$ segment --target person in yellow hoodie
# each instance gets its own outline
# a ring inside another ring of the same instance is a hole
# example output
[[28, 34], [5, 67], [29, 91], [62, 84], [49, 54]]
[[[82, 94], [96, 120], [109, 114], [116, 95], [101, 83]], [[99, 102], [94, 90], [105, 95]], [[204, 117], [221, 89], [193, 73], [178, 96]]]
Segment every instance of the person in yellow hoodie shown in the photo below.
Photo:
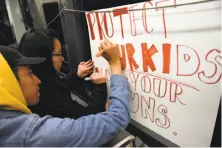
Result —
[[29, 67], [34, 64], [38, 64], [44, 62], [44, 58], [35, 57], [29, 58], [24, 56], [16, 50], [9, 47], [0, 46], [0, 146], [6, 147], [13, 146], [31, 147], [33, 146], [37, 147], [44, 146], [66, 147], [89, 146], [101, 146], [106, 143], [117, 134], [125, 129], [130, 121], [129, 106], [129, 89], [128, 80], [122, 75], [120, 55], [118, 46], [105, 39], [101, 44], [99, 48], [100, 50], [97, 55], [106, 57], [110, 65], [111, 71], [112, 72], [110, 90], [110, 104], [106, 112], [104, 112], [94, 115], [85, 116], [76, 120], [68, 118], [62, 119], [58, 118], [54, 118], [50, 116], [40, 117], [36, 114], [34, 114], [28, 109], [27, 105], [34, 105], [38, 103], [40, 94], [39, 89], [40, 80], [33, 74]]
[[[0, 46], [0, 50], [3, 55], [0, 55], [0, 108], [3, 109], [9, 110], [20, 111], [26, 113], [31, 113], [27, 106], [27, 103], [31, 105], [37, 104], [39, 101], [39, 95], [40, 97], [39, 88], [40, 80], [29, 70], [28, 65], [34, 64], [38, 64], [44, 62], [45, 58], [30, 58], [22, 56], [22, 55], [14, 50], [7, 47]], [[20, 85], [12, 72], [10, 68], [11, 68], [15, 71], [16, 75], [20, 82]], [[18, 71], [18, 67], [16, 66], [19, 66], [19, 73]]]

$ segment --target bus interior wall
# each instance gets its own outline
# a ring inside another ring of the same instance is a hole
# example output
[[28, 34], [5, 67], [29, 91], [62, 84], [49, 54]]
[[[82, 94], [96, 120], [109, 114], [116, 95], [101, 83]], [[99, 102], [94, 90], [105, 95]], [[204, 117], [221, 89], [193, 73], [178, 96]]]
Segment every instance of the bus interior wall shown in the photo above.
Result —
[[14, 43], [15, 41], [14, 34], [10, 24], [7, 11], [6, 7], [5, 2], [6, 1], [2, 0], [0, 2], [0, 45], [8, 46], [9, 45]]

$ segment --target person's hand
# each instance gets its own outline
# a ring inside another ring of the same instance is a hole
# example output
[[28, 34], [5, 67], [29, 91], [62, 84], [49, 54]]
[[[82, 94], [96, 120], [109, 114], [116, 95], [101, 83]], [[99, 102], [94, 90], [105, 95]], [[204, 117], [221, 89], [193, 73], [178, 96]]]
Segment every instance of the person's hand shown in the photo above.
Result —
[[110, 100], [108, 99], [107, 99], [105, 108], [106, 108], [107, 111], [110, 103]]
[[82, 62], [79, 64], [77, 74], [79, 78], [83, 78], [92, 73], [93, 72], [93, 68], [94, 66], [92, 60], [90, 60], [86, 62]]
[[100, 43], [99, 52], [95, 55], [98, 57], [103, 56], [110, 64], [110, 65], [114, 64], [118, 62], [118, 64], [119, 64], [121, 60], [120, 55], [119, 46], [116, 44], [114, 44], [107, 39], [106, 39]]
[[89, 77], [91, 77], [91, 81], [95, 84], [99, 84], [106, 83], [106, 79], [104, 75], [103, 75], [101, 71], [99, 71], [96, 67], [95, 70], [91, 76]]
[[105, 40], [101, 42], [99, 49], [99, 52], [95, 55], [98, 57], [102, 56], [109, 62], [112, 74], [122, 74], [121, 61], [120, 55], [119, 46], [116, 44], [111, 43], [109, 40], [105, 39]]

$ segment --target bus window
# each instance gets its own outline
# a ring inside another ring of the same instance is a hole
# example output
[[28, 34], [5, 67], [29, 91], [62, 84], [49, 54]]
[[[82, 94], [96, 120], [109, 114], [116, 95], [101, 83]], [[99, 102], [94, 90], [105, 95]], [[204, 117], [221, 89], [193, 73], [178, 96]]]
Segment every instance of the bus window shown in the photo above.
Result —
[[[57, 2], [54, 2], [50, 3], [44, 3], [42, 7], [43, 7], [44, 14], [45, 16], [46, 24], [47, 24], [53, 20], [58, 14], [60, 12], [59, 9], [58, 4]], [[61, 20], [59, 16], [58, 18], [49, 25], [49, 28], [56, 30], [59, 35], [59, 39], [63, 45], [64, 43], [63, 31], [62, 29]]]
[[[53, 2], [49, 3], [45, 3], [42, 5], [43, 11], [45, 16], [46, 24], [50, 23], [59, 13], [60, 11], [59, 12], [59, 7], [57, 2]], [[55, 30], [57, 34], [59, 37], [59, 39], [62, 45], [63, 45], [63, 49], [64, 49], [65, 46], [64, 45], [65, 43], [64, 42], [63, 29], [62, 31], [61, 18], [59, 17], [57, 17], [57, 19], [51, 23], [48, 27], [49, 28]], [[69, 72], [69, 66], [67, 62], [64, 62], [61, 70], [62, 72], [67, 73]], [[68, 61], [67, 53], [66, 50], [63, 50], [63, 54], [64, 58], [64, 61]]]
[[0, 1], [0, 45], [2, 45], [6, 46], [14, 43], [15, 41], [15, 40], [12, 29], [10, 26], [7, 10], [5, 5], [5, 1]]

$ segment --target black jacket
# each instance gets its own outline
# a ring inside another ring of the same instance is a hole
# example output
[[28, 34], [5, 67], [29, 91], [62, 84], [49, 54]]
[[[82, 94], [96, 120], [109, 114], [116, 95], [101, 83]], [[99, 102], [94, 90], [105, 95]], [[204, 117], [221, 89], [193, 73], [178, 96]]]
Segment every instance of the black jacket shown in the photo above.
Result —
[[[40, 85], [40, 100], [39, 104], [34, 106], [30, 107], [33, 113], [37, 113], [41, 116], [50, 115], [56, 117], [64, 118], [67, 117], [76, 119], [80, 117], [105, 111], [105, 107], [107, 95], [106, 84], [107, 83], [96, 85], [91, 82], [90, 81], [86, 82], [82, 79], [78, 78], [77, 74], [75, 73], [71, 73], [66, 75], [61, 73], [58, 73], [56, 79], [47, 80], [46, 82], [43, 81]], [[85, 107], [81, 105], [75, 101], [72, 100], [71, 95], [71, 89], [75, 91], [72, 92], [77, 95], [86, 102], [87, 102], [88, 106], [89, 107]]]

